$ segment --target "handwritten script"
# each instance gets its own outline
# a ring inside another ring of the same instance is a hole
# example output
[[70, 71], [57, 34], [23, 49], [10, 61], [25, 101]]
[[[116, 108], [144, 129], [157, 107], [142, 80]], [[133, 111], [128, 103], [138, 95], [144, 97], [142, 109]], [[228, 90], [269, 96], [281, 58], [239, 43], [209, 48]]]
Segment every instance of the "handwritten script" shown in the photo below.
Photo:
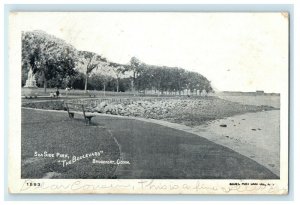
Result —
[[260, 183], [244, 185], [239, 183], [235, 183], [231, 186], [229, 182], [227, 186], [223, 186], [209, 185], [204, 183], [199, 180], [194, 180], [187, 183], [164, 182], [153, 180], [134, 180], [138, 182], [130, 183], [132, 182], [124, 183], [106, 183], [101, 181], [94, 183], [87, 183], [82, 180], [76, 180], [69, 183], [52, 183], [40, 182], [40, 186], [34, 187], [28, 186], [28, 183], [34, 183], [39, 180], [29, 180], [25, 180], [20, 190], [22, 192], [37, 190], [45, 190], [55, 192], [63, 192], [68, 191], [78, 193], [78, 191], [82, 191], [85, 193], [94, 193], [101, 190], [114, 191], [139, 190], [142, 192], [152, 191], [150, 192], [157, 191], [159, 194], [159, 191], [172, 191], [197, 193], [205, 192], [214, 193], [237, 193], [252, 192], [254, 193], [262, 191], [269, 194], [276, 193], [287, 193], [287, 188], [283, 187], [279, 187], [277, 184], [267, 183]]

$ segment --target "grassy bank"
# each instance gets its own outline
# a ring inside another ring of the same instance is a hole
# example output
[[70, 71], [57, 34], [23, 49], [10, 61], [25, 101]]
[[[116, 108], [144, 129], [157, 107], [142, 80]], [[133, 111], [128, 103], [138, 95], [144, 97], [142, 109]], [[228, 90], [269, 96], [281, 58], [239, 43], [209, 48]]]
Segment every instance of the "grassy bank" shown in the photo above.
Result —
[[[96, 178], [114, 178], [114, 173], [117, 165], [113, 164], [102, 166], [91, 163], [92, 159], [111, 160], [117, 160], [120, 156], [120, 151], [117, 145], [108, 131], [100, 125], [94, 123], [93, 126], [85, 126], [81, 119], [69, 120], [65, 113], [58, 114], [54, 112], [46, 112], [27, 110], [22, 110], [22, 145], [21, 149], [22, 155], [22, 162], [21, 177], [24, 178]], [[61, 161], [73, 161], [67, 165]]]

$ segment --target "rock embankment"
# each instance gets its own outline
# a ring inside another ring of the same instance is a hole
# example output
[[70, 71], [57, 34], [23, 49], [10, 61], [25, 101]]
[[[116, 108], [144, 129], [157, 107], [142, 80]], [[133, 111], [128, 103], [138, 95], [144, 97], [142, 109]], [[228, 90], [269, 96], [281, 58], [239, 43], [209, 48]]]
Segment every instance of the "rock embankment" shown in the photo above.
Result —
[[98, 104], [94, 104], [89, 107], [90, 111], [95, 112], [109, 114], [114, 115], [131, 116], [155, 119], [163, 119], [172, 122], [182, 123], [186, 125], [193, 126], [202, 124], [207, 121], [213, 120], [239, 114], [250, 112], [254, 112], [270, 110], [275, 109], [269, 106], [265, 106], [243, 105], [238, 103], [232, 102], [214, 97], [207, 97], [209, 98], [185, 99], [173, 99], [165, 100], [147, 101], [147, 100], [116, 102], [106, 102], [104, 101]]
[[[254, 105], [246, 105], [210, 96], [211, 97], [187, 98], [148, 98], [136, 100], [132, 98], [118, 98], [113, 100], [97, 99], [79, 99], [67, 100], [76, 103], [85, 104], [86, 110], [91, 112], [95, 112], [114, 115], [129, 116], [163, 120], [176, 123], [184, 124], [190, 126], [195, 126], [203, 124], [208, 121], [229, 117], [235, 115], [251, 112], [257, 112], [278, 109], [273, 107], [262, 105], [258, 106]], [[52, 110], [64, 110], [64, 100], [59, 100], [55, 101], [49, 100], [51, 101], [42, 101], [26, 102], [22, 103], [22, 107], [27, 107]]]

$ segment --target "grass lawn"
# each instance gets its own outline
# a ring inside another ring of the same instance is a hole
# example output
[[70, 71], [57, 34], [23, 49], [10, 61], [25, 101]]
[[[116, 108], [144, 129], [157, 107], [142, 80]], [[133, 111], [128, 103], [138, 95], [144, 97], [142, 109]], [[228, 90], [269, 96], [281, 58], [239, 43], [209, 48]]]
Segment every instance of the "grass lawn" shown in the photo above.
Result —
[[[113, 178], [116, 165], [99, 166], [90, 163], [93, 158], [105, 160], [108, 159], [113, 160], [117, 160], [120, 155], [119, 149], [111, 135], [104, 127], [99, 124], [94, 124], [94, 126], [85, 126], [83, 120], [79, 119], [71, 120], [65, 115], [47, 112], [35, 112], [31, 110], [22, 110], [22, 178], [49, 178], [47, 177], [56, 178]], [[73, 156], [79, 156], [96, 152], [103, 152], [104, 153], [100, 153], [100, 157], [91, 157], [82, 159], [72, 164], [65, 166], [58, 160], [71, 160]], [[45, 151], [55, 155], [54, 157], [42, 156], [34, 156], [36, 152], [43, 155]], [[68, 154], [69, 157], [57, 156], [57, 153]]]

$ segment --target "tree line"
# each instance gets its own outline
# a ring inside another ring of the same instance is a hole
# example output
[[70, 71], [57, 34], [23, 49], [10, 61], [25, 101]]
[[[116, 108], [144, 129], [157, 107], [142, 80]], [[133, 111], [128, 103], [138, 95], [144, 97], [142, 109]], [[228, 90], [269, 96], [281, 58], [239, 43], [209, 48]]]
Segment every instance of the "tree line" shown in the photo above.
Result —
[[109, 61], [103, 56], [93, 52], [87, 51], [79, 51], [71, 45], [62, 40], [43, 31], [30, 31], [22, 33], [22, 86], [24, 86], [29, 69], [31, 68], [36, 77], [37, 83], [39, 87], [44, 87], [44, 91], [46, 92], [47, 87], [69, 88], [89, 90], [104, 90], [120, 92], [131, 91], [138, 92], [148, 90], [154, 90], [161, 93], [168, 92], [176, 92], [180, 94], [185, 90], [192, 92], [196, 90], [205, 90], [209, 92], [213, 91], [209, 80], [199, 73], [188, 71], [182, 68], [175, 67], [159, 66], [146, 64], [133, 56], [128, 64], [121, 64]]

